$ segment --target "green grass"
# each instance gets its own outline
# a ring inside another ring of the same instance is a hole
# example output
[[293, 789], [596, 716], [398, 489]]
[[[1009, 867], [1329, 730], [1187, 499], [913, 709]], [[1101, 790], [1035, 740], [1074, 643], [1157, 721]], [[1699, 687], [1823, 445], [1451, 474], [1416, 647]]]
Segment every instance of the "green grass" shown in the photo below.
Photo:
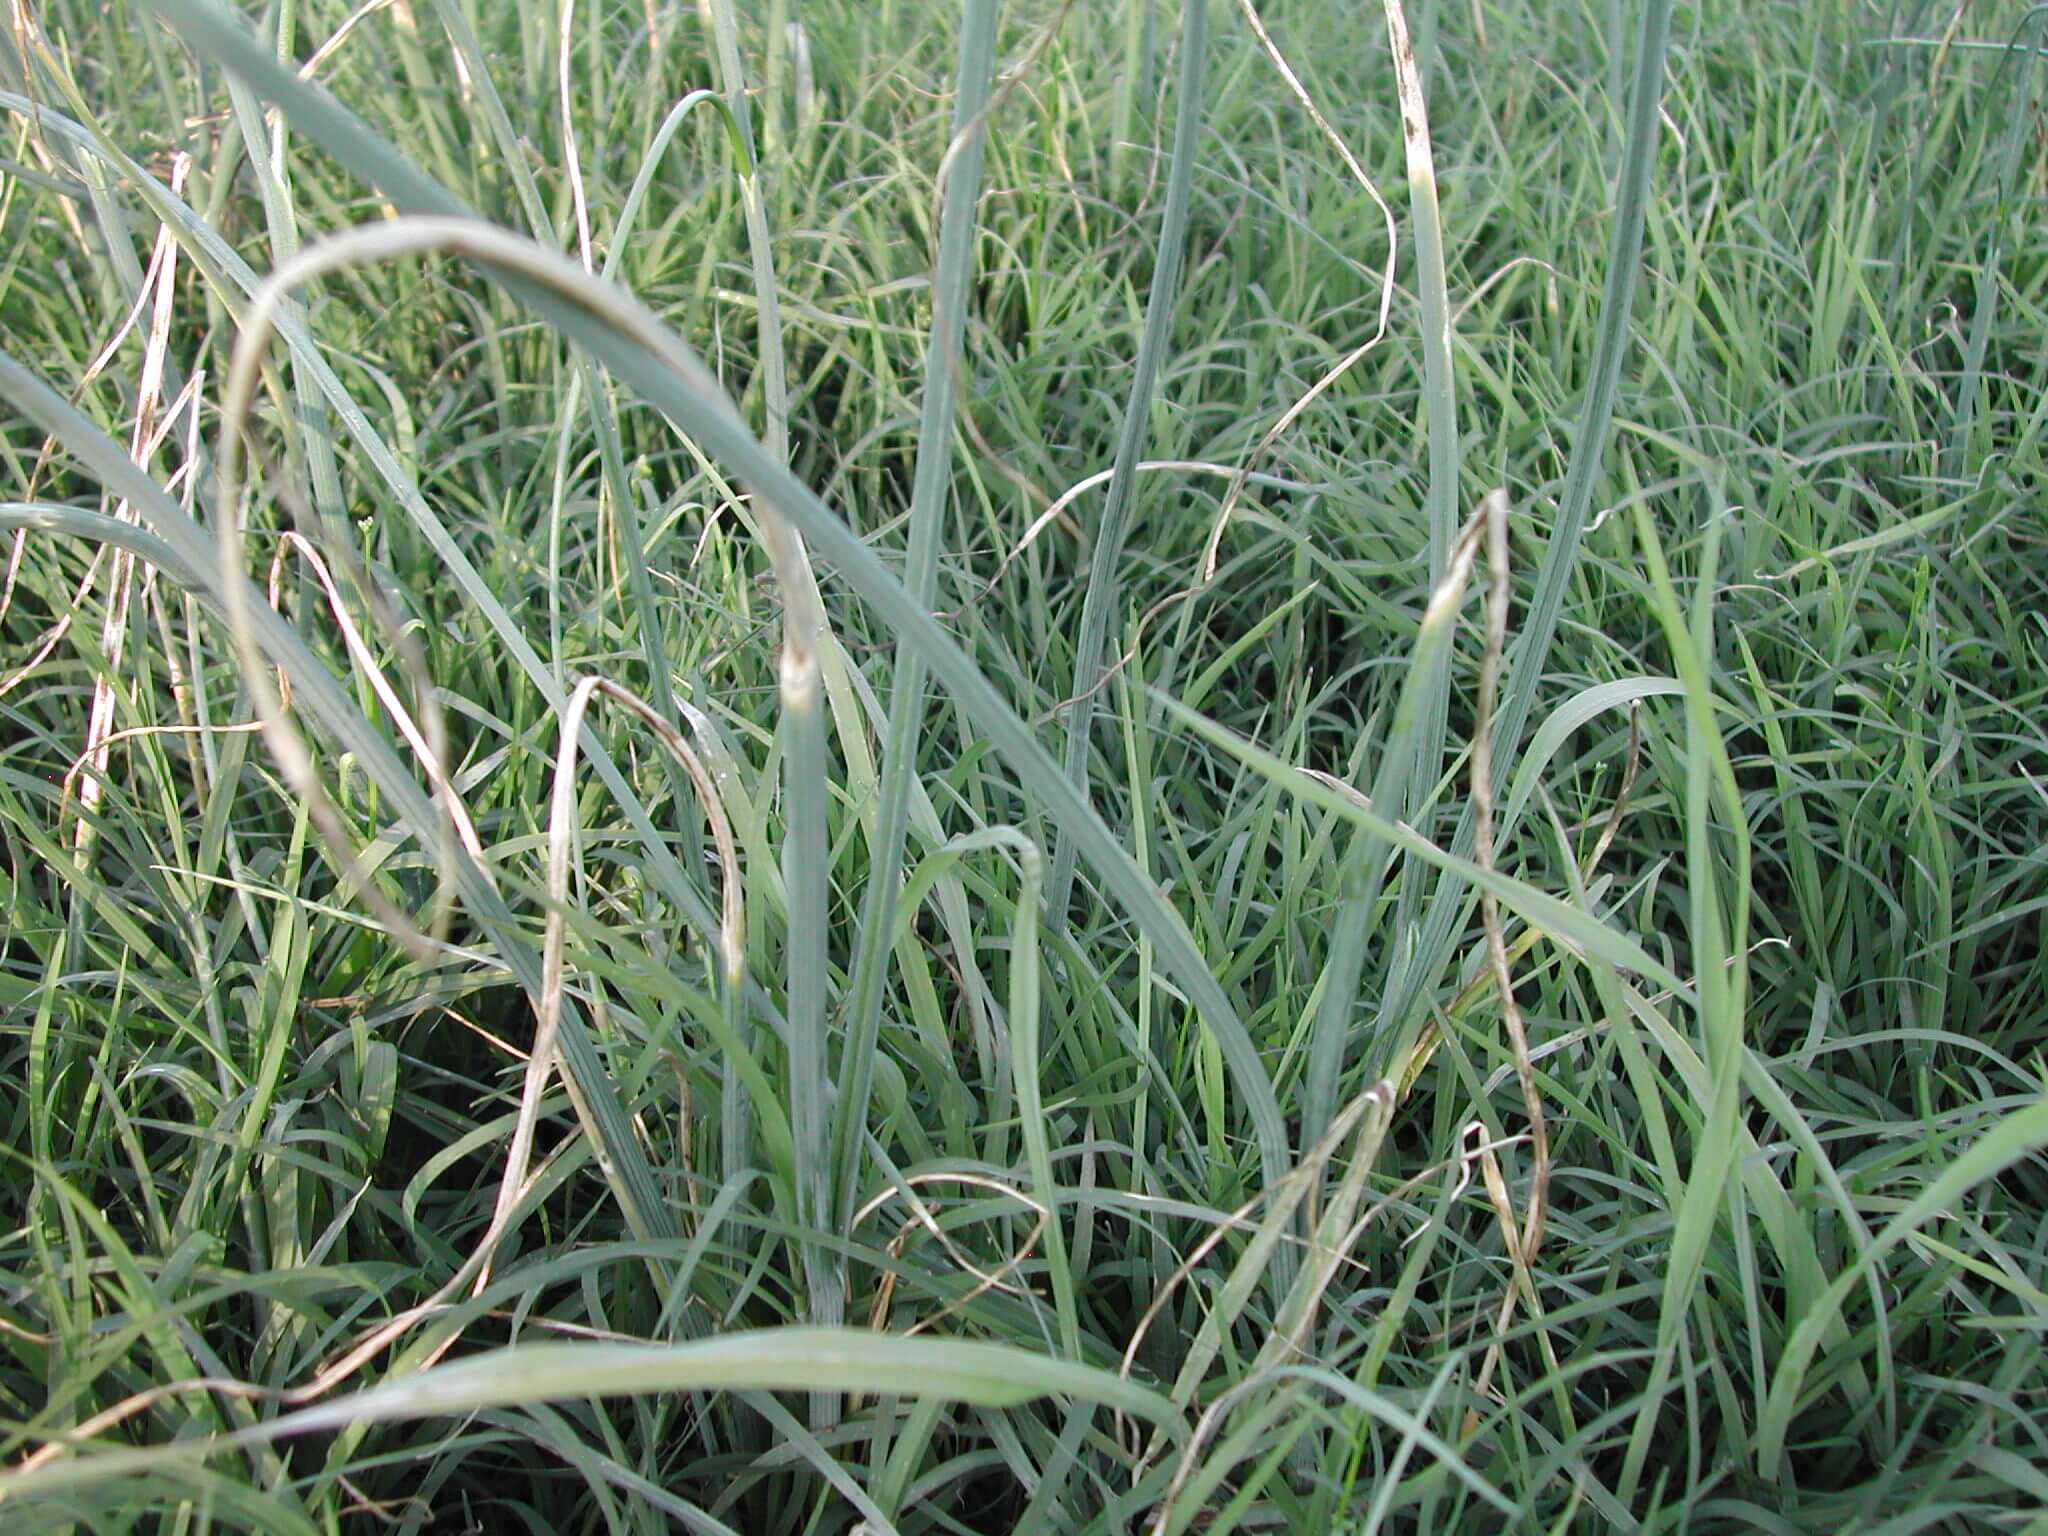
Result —
[[2048, 15], [2027, 7], [1561, 0], [1365, 9], [1328, 0], [1091, 4], [393, 3], [49, 0], [0, 35], [0, 534], [0, 1117], [0, 1526], [9, 1531], [1381, 1532], [2048, 1531], [2048, 484], [2043, 92]]

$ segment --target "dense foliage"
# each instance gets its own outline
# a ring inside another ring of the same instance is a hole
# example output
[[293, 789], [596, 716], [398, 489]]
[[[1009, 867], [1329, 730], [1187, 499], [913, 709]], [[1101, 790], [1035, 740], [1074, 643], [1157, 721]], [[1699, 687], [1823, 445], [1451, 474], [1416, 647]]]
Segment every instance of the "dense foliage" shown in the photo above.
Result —
[[1364, 7], [1329, 0], [895, 3], [342, 0], [45, 0], [0, 35], [0, 456], [0, 833], [8, 875], [0, 929], [0, 1527], [188, 1531], [2048, 1531], [2048, 958], [2047, 232], [2037, 13], [2019, 5], [1559, 0]]

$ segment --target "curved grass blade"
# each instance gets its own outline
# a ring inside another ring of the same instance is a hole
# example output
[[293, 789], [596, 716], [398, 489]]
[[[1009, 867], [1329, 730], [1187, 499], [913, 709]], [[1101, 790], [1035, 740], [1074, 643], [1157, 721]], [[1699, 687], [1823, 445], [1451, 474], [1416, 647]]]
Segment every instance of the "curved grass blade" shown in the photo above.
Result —
[[[780, 666], [783, 721], [791, 745], [785, 759], [790, 822], [783, 863], [788, 902], [788, 1060], [799, 1216], [814, 1235], [826, 1223], [828, 1126], [825, 1093], [825, 945], [827, 878], [824, 747], [816, 652], [824, 621], [800, 542], [769, 503], [756, 506], [756, 520], [784, 595], [784, 643]], [[239, 568], [239, 536], [234, 519], [237, 446], [273, 318], [292, 287], [322, 271], [420, 250], [446, 249], [520, 275], [538, 290], [578, 300], [653, 351], [664, 348], [664, 337], [650, 315], [619, 304], [609, 288], [568, 258], [491, 225], [460, 219], [402, 218], [340, 234], [289, 263], [264, 284], [244, 323], [222, 405], [223, 440], [219, 476], [224, 512], [222, 558], [228, 573]], [[814, 1238], [802, 1244], [814, 1320], [839, 1316], [838, 1267]], [[303, 755], [272, 701], [258, 706], [274, 749], [289, 764]], [[571, 1084], [580, 1115], [595, 1085], [580, 1077]], [[298, 760], [294, 781], [311, 795], [310, 765]], [[540, 1017], [545, 1037], [550, 996], [545, 965]]]
[[[1504, 767], [1511, 761], [1531, 710], [1587, 524], [1603, 446], [1612, 420], [1622, 365], [1632, 336], [1631, 314], [1639, 270], [1650, 178], [1657, 154], [1672, 0], [1645, 0], [1638, 37], [1636, 67], [1628, 105], [1626, 149], [1617, 188], [1593, 365], [1554, 526], [1538, 570], [1535, 587], [1508, 664], [1508, 678], [1493, 733], [1494, 760]], [[1408, 962], [1390, 979], [1375, 1035], [1375, 1048], [1398, 1061], [1411, 1045], [1423, 995], [1442, 968], [1464, 905], [1459, 880], [1441, 882], [1427, 908], [1420, 938]], [[1451, 847], [1462, 856], [1474, 846], [1475, 823], [1469, 807], [1461, 817]]]
[[[960, 43], [952, 134], [966, 136], [947, 180], [938, 188], [943, 200], [913, 485], [905, 585], [912, 599], [929, 609], [935, 602], [937, 559], [950, 476], [953, 427], [970, 282], [984, 134], [978, 121], [991, 89], [998, 0], [969, 0]], [[880, 1005], [909, 814], [910, 780], [917, 767], [916, 739], [925, 715], [926, 670], [920, 649], [906, 636], [900, 636], [895, 657], [879, 801], [856, 947], [832, 1159], [837, 1223], [843, 1228], [856, 1201], [880, 1016]]]
[[[591, 427], [598, 444], [600, 474], [610, 501], [645, 662], [648, 695], [663, 720], [674, 720], [678, 709], [638, 512], [626, 472], [619, 424], [603, 376], [586, 354], [577, 354], [560, 416], [561, 440], [566, 451], [570, 427], [587, 399]], [[497, 88], [490, 60], [468, 19], [450, 0], [434, 0], [436, 11], [458, 55], [513, 183], [532, 238], [547, 242], [555, 234], [524, 146]], [[693, 790], [673, 757], [661, 759], [677, 806], [685, 805]], [[559, 582], [549, 581], [551, 653], [560, 665]], [[550, 574], [561, 537], [559, 502], [550, 521]], [[276, 265], [283, 266], [291, 253], [279, 251]]]
[[615, 219], [601, 275], [613, 278], [667, 148], [687, 117], [699, 107], [709, 108], [724, 128], [736, 165], [747, 165], [746, 145], [728, 103], [708, 87], [689, 91], [674, 104], [649, 143], [628, 194]]
[[[445, 526], [350, 395], [309, 333], [287, 312], [276, 319], [277, 332], [410, 517], [458, 589], [475, 608], [554, 711], [566, 706], [566, 691]], [[238, 295], [254, 296], [261, 281], [236, 251], [192, 209], [96, 131], [14, 93], [0, 91], [0, 106], [33, 119], [41, 131], [94, 154], [119, 171], [167, 227], [171, 227], [209, 276], [228, 310], [239, 318], [246, 308]], [[702, 934], [714, 933], [717, 921], [701, 891], [693, 884], [632, 787], [593, 733], [583, 744], [588, 759], [628, 819], [647, 856], [654, 879]], [[770, 1006], [758, 987], [749, 983], [750, 1005], [758, 1010]]]
[[[431, 801], [331, 675], [245, 579], [238, 602], [222, 591], [219, 542], [193, 522], [112, 440], [12, 357], [0, 352], [0, 395], [58, 441], [109, 490], [130, 503], [174, 560], [166, 569], [182, 568], [196, 578], [194, 593], [225, 614], [239, 611], [266, 656], [289, 675], [298, 707], [321, 722], [388, 798], [398, 821], [431, 850], [440, 824]], [[604, 1062], [580, 1016], [565, 1009], [560, 1040], [564, 1064], [588, 1094], [601, 1148], [629, 1224], [641, 1238], [674, 1239], [679, 1231], [609, 1081]], [[539, 957], [482, 866], [463, 858], [453, 866], [464, 901], [536, 1007], [543, 992]]]
[[1410, 853], [1473, 886], [1491, 891], [1502, 905], [1571, 948], [1596, 955], [1654, 981], [1690, 1002], [1694, 990], [1629, 938], [1548, 893], [1438, 847], [1407, 826], [1381, 816], [1350, 793], [1333, 790], [1224, 727], [1182, 707], [1176, 700], [1160, 695], [1159, 703], [1198, 735], [1299, 798], [1315, 804], [1368, 831], [1396, 849]]
[[745, 1331], [674, 1345], [555, 1343], [507, 1347], [423, 1370], [354, 1394], [289, 1413], [228, 1436], [76, 1457], [24, 1472], [0, 1473], [0, 1502], [96, 1485], [108, 1477], [146, 1475], [234, 1449], [366, 1423], [451, 1418], [491, 1407], [692, 1391], [816, 1391], [940, 1398], [1000, 1410], [1052, 1395], [1093, 1403], [1154, 1423], [1173, 1424], [1178, 1416], [1162, 1395], [1106, 1371], [991, 1343], [892, 1335], [857, 1329], [787, 1328]]
[[1674, 678], [1642, 676], [1615, 680], [1589, 687], [1560, 704], [1540, 725], [1518, 765], [1499, 820], [1498, 842], [1505, 847], [1545, 770], [1571, 734], [1610, 709], [1620, 708], [1646, 698], [1682, 695], [1684, 685]]
[[1798, 1410], [1807, 1372], [1839, 1309], [1852, 1290], [1894, 1249], [1911, 1238], [1922, 1224], [1954, 1206], [1967, 1192], [2048, 1145], [2048, 1100], [2010, 1114], [1958, 1155], [1874, 1236], [1831, 1281], [1819, 1304], [1788, 1337], [1757, 1430], [1757, 1466], [1768, 1476], [1778, 1476], [1792, 1419]]
[[[1075, 846], [1100, 873], [1108, 890], [1153, 938], [1168, 974], [1186, 990], [1223, 1054], [1254, 1125], [1267, 1178], [1278, 1180], [1289, 1167], [1287, 1131], [1257, 1047], [1198, 950], [1184, 922], [972, 660], [908, 593], [860, 538], [758, 441], [708, 370], [640, 305], [618, 301], [667, 343], [659, 356], [589, 311], [514, 273], [500, 281], [580, 343], [779, 508], [884, 621], [913, 639], [929, 667]], [[278, 103], [306, 136], [378, 186], [400, 208], [466, 217], [464, 207], [331, 98], [292, 79], [241, 28], [207, 0], [151, 0], [197, 51], [248, 77], [259, 93]], [[706, 910], [706, 933], [716, 926]]]
[[[1175, 128], [1156, 260], [1133, 378], [1100, 525], [1097, 530], [1074, 655], [1073, 698], [1068, 714], [1064, 770], [1083, 795], [1087, 795], [1089, 742], [1103, 645], [1121, 588], [1118, 571], [1128, 530], [1136, 474], [1150, 416], [1158, 372], [1169, 340], [1186, 244], [1192, 182], [1200, 132], [1206, 49], [1207, 0], [1183, 0]], [[1070, 900], [1077, 850], [1074, 838], [1063, 829], [1056, 842], [1047, 902], [1054, 921], [1064, 921]]]

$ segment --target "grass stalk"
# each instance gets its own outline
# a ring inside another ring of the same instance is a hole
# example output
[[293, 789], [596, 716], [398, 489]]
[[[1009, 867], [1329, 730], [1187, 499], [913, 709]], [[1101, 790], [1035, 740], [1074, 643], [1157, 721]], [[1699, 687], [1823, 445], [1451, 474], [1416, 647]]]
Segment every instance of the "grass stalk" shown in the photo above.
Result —
[[[1091, 732], [1105, 636], [1120, 602], [1122, 560], [1133, 507], [1137, 468], [1149, 428], [1158, 374], [1170, 341], [1174, 312], [1179, 302], [1195, 164], [1199, 156], [1207, 49], [1207, 0], [1184, 0], [1181, 14], [1175, 124], [1166, 177], [1167, 187], [1143, 329], [1102, 514], [1096, 529], [1074, 653], [1073, 696], [1068, 706], [1064, 772], [1087, 799]], [[1063, 922], [1070, 904], [1077, 850], [1074, 841], [1063, 832], [1056, 840], [1047, 901], [1055, 922]]]
[[[1534, 592], [1512, 648], [1501, 705], [1494, 725], [1494, 754], [1503, 765], [1513, 760], [1543, 675], [1590, 516], [1593, 493], [1632, 334], [1631, 323], [1651, 177], [1658, 149], [1671, 0], [1645, 0], [1637, 36], [1635, 72], [1629, 95], [1624, 152], [1616, 192], [1591, 371], [1558, 504], [1558, 513], [1536, 574]], [[1441, 971], [1461, 909], [1461, 886], [1440, 883], [1423, 913], [1420, 936], [1410, 960], [1389, 985], [1375, 1033], [1380, 1048], [1405, 1056], [1418, 1032], [1421, 992]], [[1469, 807], [1452, 841], [1455, 850], [1470, 849], [1475, 828]]]
[[[970, 293], [982, 165], [983, 113], [991, 89], [995, 31], [1000, 12], [998, 0], [970, 0], [964, 12], [956, 76], [950, 173], [938, 188], [941, 204], [938, 251], [932, 279], [933, 303], [909, 514], [909, 542], [903, 583], [911, 598], [929, 609], [935, 603], [938, 556], [950, 483], [954, 419], [962, 364], [961, 349]], [[925, 715], [927, 674], [922, 652], [907, 636], [898, 639], [868, 875], [856, 934], [845, 1049], [841, 1064], [832, 1170], [837, 1197], [835, 1220], [842, 1227], [857, 1201], [886, 968], [894, 922], [913, 776], [918, 766], [917, 740]]]

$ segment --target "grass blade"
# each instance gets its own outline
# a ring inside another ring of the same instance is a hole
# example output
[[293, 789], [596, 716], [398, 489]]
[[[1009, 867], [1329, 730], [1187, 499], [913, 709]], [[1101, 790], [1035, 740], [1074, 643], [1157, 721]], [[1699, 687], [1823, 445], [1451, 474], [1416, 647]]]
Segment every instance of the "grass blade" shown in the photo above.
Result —
[[[244, 580], [238, 599], [222, 590], [220, 544], [183, 513], [114, 442], [12, 358], [0, 352], [0, 395], [60, 442], [85, 469], [138, 510], [156, 539], [172, 551], [166, 569], [187, 571], [199, 580], [194, 592], [225, 617], [239, 614], [269, 660], [289, 674], [298, 706], [322, 724], [376, 782], [402, 823], [431, 851], [441, 828], [436, 810], [390, 748], [296, 635]], [[646, 1238], [677, 1237], [674, 1219], [626, 1119], [603, 1062], [579, 1014], [564, 1007], [560, 1039], [564, 1064], [588, 1097], [601, 1145], [630, 1223]], [[516, 926], [503, 898], [480, 865], [463, 858], [454, 867], [464, 901], [538, 1009], [543, 991], [538, 953]]]
[[[406, 511], [454, 585], [486, 621], [527, 678], [557, 713], [566, 706], [566, 690], [467, 555], [347, 392], [322, 350], [290, 313], [279, 314], [276, 327], [309, 378]], [[234, 249], [192, 209], [97, 132], [14, 93], [0, 92], [0, 106], [35, 119], [42, 131], [98, 155], [123, 174], [159, 218], [173, 229], [212, 277], [231, 315], [245, 312], [238, 295], [254, 296], [261, 282]], [[654, 878], [703, 934], [715, 932], [717, 921], [697, 885], [690, 880], [632, 788], [593, 733], [583, 748], [606, 788], [624, 810], [648, 858]], [[255, 56], [270, 63], [260, 49]]]
[[[1169, 341], [1186, 245], [1191, 190], [1201, 131], [1206, 55], [1207, 0], [1183, 0], [1174, 134], [1167, 178], [1167, 190], [1145, 320], [1101, 520], [1097, 528], [1074, 654], [1073, 697], [1068, 712], [1064, 770], [1086, 799], [1088, 793], [1090, 738], [1105, 637], [1121, 591], [1120, 566], [1129, 525], [1137, 469], [1149, 424], [1158, 373]], [[1077, 851], [1075, 839], [1063, 829], [1056, 841], [1047, 907], [1056, 921], [1064, 921], [1069, 906]]]
[[[1673, 661], [1686, 690], [1686, 831], [1690, 937], [1697, 974], [1697, 1012], [1710, 1081], [1683, 1195], [1677, 1205], [1654, 1361], [1616, 1491], [1623, 1503], [1631, 1502], [1652, 1445], [1664, 1394], [1712, 1239], [1729, 1197], [1738, 1150], [1744, 1007], [1748, 981], [1746, 932], [1750, 877], [1749, 836], [1744, 806], [1714, 714], [1711, 617], [1720, 516], [1710, 516], [1692, 624], [1687, 626], [1646, 508], [1636, 507], [1637, 537]], [[1732, 902], [1720, 890], [1720, 868], [1729, 865]], [[1724, 825], [1718, 838], [1713, 817], [1717, 808]], [[1731, 1226], [1741, 1226], [1740, 1210], [1730, 1210]]]
[[[1428, 488], [1426, 502], [1429, 583], [1433, 592], [1445, 583], [1459, 526], [1461, 497], [1457, 382], [1452, 360], [1453, 317], [1447, 279], [1442, 218], [1424, 82], [1427, 58], [1419, 63], [1407, 24], [1404, 0], [1382, 0], [1403, 128], [1405, 162], [1415, 243], [1415, 271], [1423, 361], [1422, 407], [1427, 429]], [[1428, 797], [1435, 792], [1448, 744], [1449, 678], [1435, 679], [1421, 701], [1422, 711], [1414, 741], [1394, 749], [1418, 757], [1401, 802], [1375, 797], [1375, 803], [1390, 810], [1400, 803], [1410, 824], [1424, 825]], [[1423, 886], [1419, 868], [1400, 883], [1394, 922], [1395, 933], [1408, 934]], [[1341, 999], [1348, 1007], [1356, 986], [1355, 971]], [[1324, 997], [1329, 1008], [1334, 986]]]
[[1353, 794], [1334, 790], [1235, 734], [1162, 695], [1161, 706], [1198, 735], [1299, 798], [1327, 809], [1386, 843], [1476, 887], [1490, 890], [1503, 905], [1572, 948], [1593, 954], [1650, 979], [1689, 1000], [1694, 990], [1630, 939], [1545, 892], [1439, 848], [1408, 827], [1378, 814]]
[[728, 113], [742, 149], [741, 186], [758, 309], [758, 365], [761, 371], [766, 429], [763, 436], [769, 453], [782, 463], [788, 460], [788, 402], [779, 292], [776, 281], [762, 185], [762, 171], [746, 79], [739, 52], [736, 19], [732, 0], [709, 0], [717, 69]]
[[[978, 667], [887, 570], [859, 538], [755, 438], [709, 372], [640, 305], [617, 299], [610, 320], [630, 315], [646, 329], [629, 339], [615, 326], [513, 274], [500, 280], [592, 353], [785, 514], [883, 620], [918, 645], [932, 674], [947, 687], [1034, 798], [1101, 875], [1109, 891], [1154, 938], [1167, 973], [1187, 991], [1222, 1051], [1254, 1126], [1267, 1175], [1277, 1180], [1288, 1168], [1288, 1136], [1259, 1052], [1179, 917]], [[206, 0], [153, 0], [194, 49], [247, 77], [258, 93], [278, 103], [306, 136], [380, 187], [393, 202], [410, 211], [462, 216], [461, 203], [413, 166], [331, 99], [286, 76], [240, 28]], [[644, 344], [655, 337], [663, 344], [658, 355]], [[705, 932], [716, 928], [706, 909]]]
[[[1538, 570], [1534, 591], [1508, 663], [1507, 680], [1493, 734], [1496, 762], [1510, 764], [1534, 703], [1591, 510], [1591, 500], [1631, 338], [1631, 316], [1640, 263], [1650, 179], [1658, 151], [1671, 0], [1644, 0], [1628, 109], [1625, 153], [1616, 193], [1594, 358], [1554, 526]], [[1375, 1048], [1398, 1060], [1405, 1056], [1418, 1027], [1422, 996], [1443, 966], [1462, 907], [1460, 881], [1441, 882], [1426, 910], [1419, 941], [1408, 964], [1390, 980], [1375, 1033]], [[1475, 828], [1469, 808], [1461, 818], [1451, 846], [1462, 855], [1472, 847]]]
[[[969, 0], [963, 16], [951, 133], [960, 147], [939, 193], [943, 200], [914, 476], [909, 511], [909, 543], [904, 585], [910, 597], [928, 609], [935, 603], [937, 560], [949, 486], [954, 417], [961, 363], [961, 347], [974, 271], [973, 247], [982, 174], [983, 113], [991, 88], [998, 0]], [[919, 733], [925, 714], [926, 671], [921, 650], [906, 637], [898, 638], [869, 874], [858, 927], [832, 1159], [837, 1223], [843, 1228], [857, 1201], [887, 956], [889, 952]]]
[[1780, 1476], [1787, 1433], [1798, 1409], [1808, 1370], [1841, 1304], [1883, 1259], [1913, 1236], [1923, 1224], [1956, 1204], [1966, 1193], [2048, 1146], [2048, 1102], [2040, 1102], [2005, 1116], [1944, 1167], [1830, 1281], [1819, 1308], [1802, 1321], [1786, 1342], [1756, 1434], [1757, 1468], [1767, 1476]]
[[1170, 1424], [1177, 1418], [1171, 1405], [1157, 1393], [1102, 1370], [986, 1343], [899, 1336], [861, 1330], [789, 1328], [738, 1332], [677, 1345], [589, 1343], [512, 1346], [430, 1368], [336, 1400], [291, 1412], [232, 1435], [147, 1449], [105, 1452], [0, 1475], [0, 1501], [52, 1495], [116, 1476], [148, 1475], [234, 1449], [372, 1422], [457, 1418], [487, 1408], [534, 1403], [710, 1390], [887, 1393], [907, 1398], [938, 1397], [986, 1408], [1010, 1407], [1049, 1395], [1091, 1402], [1153, 1423]]
[[[1456, 620], [1485, 519], [1505, 497], [1494, 491], [1448, 553], [1448, 565], [1425, 610], [1392, 723], [1382, 748], [1368, 803], [1381, 811], [1408, 803], [1417, 767], [1441, 759], [1442, 709], [1448, 692], [1449, 660], [1456, 633]], [[1371, 827], [1362, 827], [1353, 838], [1346, 860], [1350, 886], [1333, 923], [1323, 971], [1302, 1100], [1305, 1141], [1320, 1140], [1336, 1101], [1346, 1045], [1351, 1039], [1359, 983], [1392, 848]]]

